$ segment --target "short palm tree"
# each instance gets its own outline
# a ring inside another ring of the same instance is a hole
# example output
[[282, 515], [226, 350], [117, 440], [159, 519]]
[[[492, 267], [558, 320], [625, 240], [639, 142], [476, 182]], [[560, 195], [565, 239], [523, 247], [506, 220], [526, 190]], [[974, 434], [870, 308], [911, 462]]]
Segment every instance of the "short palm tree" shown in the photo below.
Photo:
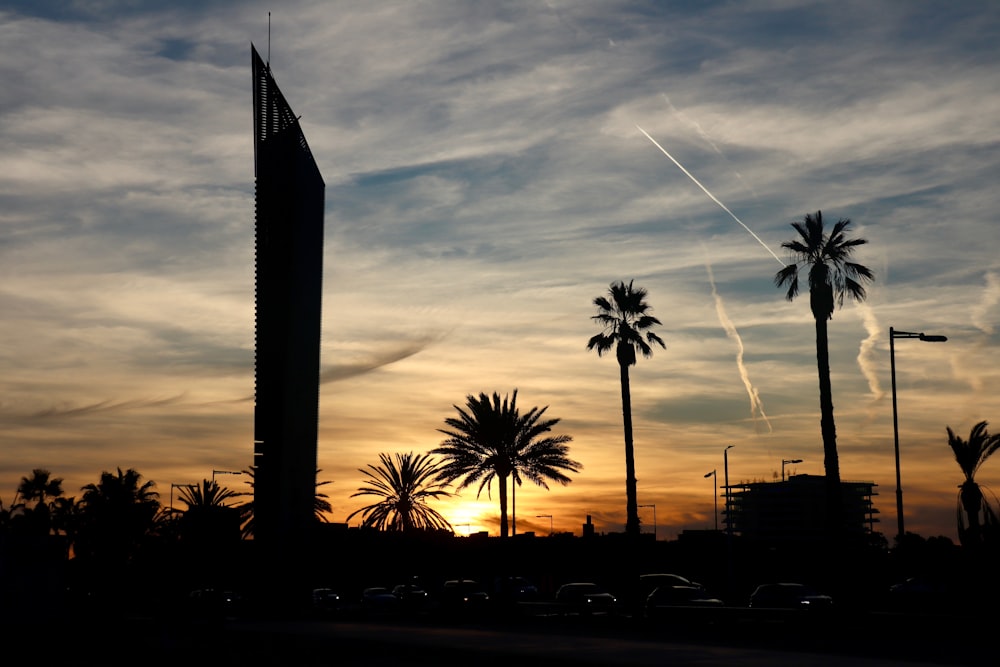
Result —
[[380, 500], [348, 515], [348, 521], [358, 514], [362, 514], [362, 526], [385, 531], [400, 531], [408, 533], [415, 530], [432, 529], [452, 530], [449, 522], [438, 512], [429, 506], [428, 501], [451, 496], [445, 489], [446, 484], [439, 480], [440, 462], [427, 455], [416, 455], [412, 452], [407, 454], [396, 454], [392, 457], [384, 453], [379, 454], [381, 465], [368, 464], [368, 469], [358, 469], [366, 477], [364, 485], [350, 497], [373, 496]]
[[972, 428], [967, 441], [956, 435], [950, 427], [946, 427], [948, 435], [948, 443], [965, 478], [960, 487], [958, 507], [958, 530], [960, 541], [964, 547], [978, 547], [991, 538], [1000, 528], [996, 515], [981, 487], [975, 480], [975, 475], [986, 460], [1000, 448], [1000, 434], [990, 435], [987, 430], [988, 423], [982, 420]]
[[449, 429], [438, 429], [448, 438], [430, 453], [442, 455], [445, 460], [441, 473], [441, 480], [451, 483], [461, 478], [458, 491], [479, 481], [477, 499], [484, 488], [490, 490], [494, 479], [498, 480], [500, 509], [500, 536], [508, 537], [507, 480], [510, 476], [518, 485], [522, 476], [547, 489], [546, 479], [565, 485], [572, 481], [563, 471], [576, 472], [583, 466], [568, 458], [569, 435], [544, 436], [561, 420], [557, 419], [542, 419], [548, 408], [534, 407], [522, 416], [516, 406], [517, 390], [509, 399], [494, 392], [492, 399], [484, 393], [468, 396], [465, 410], [453, 405], [460, 415], [444, 420]]
[[849, 219], [839, 219], [827, 235], [821, 213], [817, 211], [816, 215], [806, 214], [802, 220], [790, 223], [800, 237], [783, 243], [782, 247], [794, 253], [794, 260], [775, 275], [774, 282], [777, 287], [787, 287], [786, 298], [791, 302], [799, 293], [799, 266], [808, 267], [808, 283], [811, 309], [815, 322], [815, 329], [825, 476], [827, 491], [828, 529], [838, 533], [843, 523], [843, 512], [840, 482], [840, 473], [833, 408], [830, 374], [827, 324], [837, 306], [842, 306], [845, 296], [861, 303], [866, 297], [865, 283], [870, 283], [874, 278], [873, 272], [863, 265], [850, 261], [855, 248], [868, 242], [864, 239], [846, 237], [851, 224]]
[[219, 486], [216, 481], [204, 479], [200, 485], [183, 486], [178, 499], [188, 506], [179, 522], [182, 534], [190, 539], [209, 540], [227, 539], [231, 536], [237, 540], [241, 537], [242, 510], [231, 504], [234, 500], [247, 494]]
[[53, 478], [47, 469], [37, 468], [32, 471], [31, 477], [22, 477], [17, 489], [17, 493], [25, 503], [33, 502], [41, 504], [47, 500], [59, 497], [63, 495], [62, 478]]
[[630, 281], [627, 285], [623, 282], [611, 283], [607, 296], [598, 296], [593, 302], [600, 312], [592, 317], [602, 328], [602, 332], [590, 338], [587, 344], [587, 350], [595, 349], [600, 356], [614, 348], [620, 368], [620, 381], [623, 412], [626, 468], [626, 534], [636, 536], [640, 531], [638, 511], [631, 406], [629, 367], [636, 364], [637, 350], [646, 358], [652, 357], [652, 344], [665, 348], [665, 342], [649, 329], [662, 322], [648, 313], [650, 306], [646, 302], [647, 291]]
[[[320, 523], [328, 523], [327, 513], [333, 511], [328, 499], [328, 495], [319, 491], [318, 488], [331, 483], [331, 479], [316, 482], [316, 491], [313, 504], [314, 518]], [[254, 508], [253, 499], [238, 506], [242, 515], [242, 534], [244, 538], [250, 538], [254, 536], [255, 531]], [[250, 480], [248, 484], [253, 490], [256, 470], [256, 465], [242, 471]], [[321, 473], [322, 469], [316, 469], [317, 476]]]
[[229, 507], [228, 503], [233, 499], [247, 494], [239, 492], [220, 486], [216, 481], [204, 479], [201, 485], [186, 485], [182, 487], [179, 496], [179, 500], [187, 505], [189, 509], [200, 507]]
[[153, 480], [142, 481], [142, 475], [134, 469], [123, 470], [117, 467], [117, 473], [102, 472], [98, 483], [82, 486], [81, 509], [81, 524], [77, 543], [82, 544], [86, 553], [105, 557], [117, 561], [127, 561], [133, 556], [147, 535], [153, 530], [160, 505]]

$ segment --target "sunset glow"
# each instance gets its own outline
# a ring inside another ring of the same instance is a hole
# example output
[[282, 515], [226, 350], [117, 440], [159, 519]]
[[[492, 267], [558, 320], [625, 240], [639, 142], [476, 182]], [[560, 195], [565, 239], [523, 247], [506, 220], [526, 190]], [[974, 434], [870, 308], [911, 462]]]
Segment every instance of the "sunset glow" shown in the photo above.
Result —
[[[318, 468], [338, 523], [365, 503], [352, 495], [380, 453], [428, 452], [442, 443], [444, 422], [470, 394], [517, 391], [520, 407], [546, 406], [582, 468], [570, 484], [543, 489], [527, 481], [516, 490], [516, 533], [580, 532], [589, 515], [598, 533], [621, 532], [625, 523], [625, 464], [618, 364], [585, 348], [595, 332], [593, 300], [619, 279], [644, 287], [666, 346], [630, 369], [641, 528], [663, 539], [714, 526], [713, 469], [724, 484], [723, 451], [728, 445], [730, 483], [779, 480], [783, 460], [802, 459], [785, 473], [823, 475], [814, 324], [805, 293], [789, 304], [773, 281], [794, 222], [809, 212], [852, 219], [852, 234], [868, 240], [855, 257], [876, 273], [865, 304], [839, 307], [829, 324], [832, 385], [842, 479], [875, 481], [881, 530], [891, 539], [896, 523], [888, 328], [948, 336], [948, 342], [895, 341], [902, 485], [908, 531], [957, 539], [955, 508], [961, 474], [947, 445], [946, 425], [964, 436], [981, 419], [1000, 431], [1000, 263], [997, 246], [1000, 6], [995, 3], [756, 3], [518, 2], [500, 5], [446, 1], [357, 3], [289, 0], [272, 16], [270, 63], [303, 128], [327, 185]], [[50, 470], [70, 497], [107, 470], [134, 468], [155, 482], [165, 504], [172, 488], [253, 464], [253, 160], [249, 44], [266, 45], [268, 4], [254, 3], [99, 3], [102, 9], [0, 6], [6, 92], [0, 123], [5, 166], [0, 175], [0, 501], [10, 506], [20, 478], [39, 466]], [[459, 535], [500, 532], [497, 484], [476, 499], [477, 484], [436, 505]], [[1000, 459], [986, 462], [976, 480], [1000, 491]], [[248, 492], [245, 479], [229, 475], [219, 483]]]

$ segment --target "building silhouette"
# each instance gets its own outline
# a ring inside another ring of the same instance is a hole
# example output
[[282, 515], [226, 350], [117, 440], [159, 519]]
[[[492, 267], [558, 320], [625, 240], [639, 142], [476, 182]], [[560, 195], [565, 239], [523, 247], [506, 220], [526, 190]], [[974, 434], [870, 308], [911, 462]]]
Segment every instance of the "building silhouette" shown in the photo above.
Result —
[[255, 289], [254, 542], [263, 557], [282, 569], [291, 569], [281, 560], [305, 553], [313, 530], [317, 453], [325, 184], [297, 119], [275, 82], [269, 67], [251, 44], [253, 87], [255, 194]]
[[[725, 520], [732, 523], [732, 530], [740, 535], [742, 539], [776, 545], [822, 541], [826, 533], [826, 518], [827, 496], [824, 476], [811, 475], [793, 475], [783, 482], [752, 482], [731, 485], [731, 506], [725, 510]], [[878, 512], [872, 501], [877, 486], [874, 482], [860, 481], [841, 481], [845, 527], [849, 534], [868, 535], [873, 534]]]

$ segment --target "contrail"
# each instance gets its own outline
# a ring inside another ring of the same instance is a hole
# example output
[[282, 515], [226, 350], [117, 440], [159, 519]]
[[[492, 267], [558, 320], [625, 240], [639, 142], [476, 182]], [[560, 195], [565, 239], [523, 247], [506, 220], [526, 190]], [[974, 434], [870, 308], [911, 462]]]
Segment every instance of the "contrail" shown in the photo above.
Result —
[[858, 364], [869, 385], [869, 390], [876, 401], [883, 397], [884, 393], [880, 386], [878, 377], [872, 357], [875, 346], [880, 337], [881, 328], [870, 305], [859, 301], [856, 306], [860, 311], [868, 336], [861, 342], [857, 359]]
[[994, 271], [990, 271], [985, 274], [986, 285], [979, 304], [974, 308], [971, 317], [973, 325], [986, 334], [993, 334], [995, 328], [989, 318], [990, 313], [997, 304], [1000, 303], [1000, 278]]
[[728, 208], [719, 200], [686, 169], [642, 128], [636, 124], [637, 129], [643, 134], [686, 175], [710, 198], [724, 210], [752, 236], [763, 247], [784, 267], [787, 264], [779, 258], [766, 244], [763, 240], [759, 237]]
[[766, 415], [757, 388], [750, 382], [748, 371], [744, 362], [744, 346], [741, 337], [734, 324], [730, 319], [725, 311], [723, 301], [717, 290], [711, 265], [706, 262], [706, 267], [719, 320], [728, 337], [736, 343], [737, 351], [736, 360], [739, 373], [749, 397], [750, 401], [751, 417], [756, 423], [756, 416], [758, 412], [767, 426], [769, 432], [773, 432], [771, 425]]

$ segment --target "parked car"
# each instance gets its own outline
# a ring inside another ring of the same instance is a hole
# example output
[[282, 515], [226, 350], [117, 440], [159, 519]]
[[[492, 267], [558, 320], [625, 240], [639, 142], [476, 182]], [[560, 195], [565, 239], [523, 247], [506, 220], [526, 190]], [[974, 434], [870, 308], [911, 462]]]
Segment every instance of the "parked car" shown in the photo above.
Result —
[[429, 594], [421, 587], [415, 584], [400, 584], [393, 587], [391, 592], [398, 600], [402, 608], [408, 611], [413, 612], [426, 611], [431, 601]]
[[452, 610], [459, 609], [477, 610], [485, 606], [489, 600], [489, 595], [486, 591], [477, 581], [469, 579], [446, 580], [442, 586], [440, 602], [442, 606]]
[[973, 601], [975, 596], [969, 588], [956, 582], [953, 578], [936, 575], [925, 574], [912, 577], [891, 586], [888, 590], [890, 607], [895, 610], [929, 612], [949, 608], [959, 608]]
[[645, 606], [647, 616], [655, 616], [664, 609], [682, 607], [721, 607], [725, 605], [721, 599], [710, 596], [702, 587], [679, 585], [667, 585], [656, 588], [646, 599]]
[[704, 590], [704, 588], [701, 584], [680, 575], [669, 573], [652, 573], [640, 575], [639, 579], [640, 590], [647, 596], [657, 588], [668, 586], [675, 586], [692, 587]]
[[388, 589], [384, 587], [369, 587], [362, 590], [361, 603], [362, 611], [369, 614], [384, 614], [393, 613], [397, 611], [399, 607], [399, 599]]
[[799, 583], [782, 582], [778, 583], [763, 584], [757, 587], [750, 597], [749, 606], [753, 608], [812, 609], [829, 609], [833, 604], [832, 597], [817, 592], [811, 588]]
[[491, 599], [504, 603], [535, 602], [539, 597], [538, 588], [526, 578], [518, 576], [508, 576], [504, 577], [495, 577]]
[[317, 588], [312, 591], [312, 602], [314, 611], [320, 614], [334, 614], [340, 612], [342, 608], [340, 595], [335, 590], [328, 588]]
[[617, 601], [613, 594], [607, 592], [595, 583], [589, 582], [575, 582], [562, 585], [556, 592], [555, 600], [557, 604], [564, 606], [566, 612], [583, 615], [604, 614], [609, 614], [613, 613]]

